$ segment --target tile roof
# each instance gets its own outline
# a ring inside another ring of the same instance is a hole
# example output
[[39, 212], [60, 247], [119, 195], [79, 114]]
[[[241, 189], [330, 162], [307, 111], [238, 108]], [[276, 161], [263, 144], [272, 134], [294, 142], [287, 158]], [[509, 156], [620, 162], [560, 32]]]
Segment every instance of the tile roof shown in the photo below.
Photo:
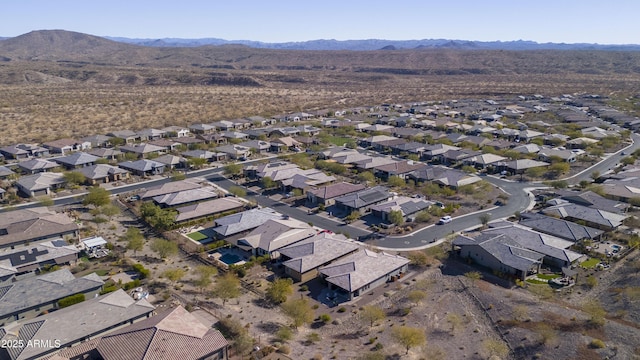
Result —
[[360, 244], [354, 241], [345, 239], [344, 236], [340, 236], [333, 234], [322, 233], [289, 246], [279, 249], [280, 254], [285, 256], [291, 259], [284, 262], [283, 265], [301, 274], [316, 268], [357, 250], [361, 248]]
[[174, 206], [192, 202], [212, 199], [218, 197], [218, 195], [213, 188], [208, 189], [204, 188], [196, 188], [198, 189], [193, 189], [176, 192], [157, 196], [153, 197], [154, 202], [160, 205], [170, 206]]
[[57, 213], [41, 207], [40, 208], [24, 209], [3, 212], [0, 218], [0, 245], [5, 245], [24, 241], [44, 239], [52, 237], [56, 237], [62, 234], [78, 230], [78, 226], [73, 219], [63, 213]]
[[22, 169], [26, 170], [30, 172], [41, 171], [46, 171], [53, 168], [59, 167], [59, 164], [45, 159], [31, 159], [26, 161], [22, 161], [18, 163], [18, 167]]
[[386, 187], [382, 186], [377, 186], [363, 190], [336, 198], [335, 201], [353, 209], [357, 209], [380, 202], [390, 199], [391, 195]]
[[120, 174], [125, 174], [129, 171], [111, 165], [103, 164], [97, 164], [78, 169], [77, 171], [82, 174], [89, 179], [102, 179], [107, 177], [111, 175]]
[[219, 218], [215, 220], [216, 227], [212, 230], [223, 236], [229, 236], [240, 233], [244, 231], [251, 230], [259, 226], [272, 219], [282, 219], [283, 215], [270, 208], [257, 208]]
[[271, 252], [315, 235], [318, 231], [308, 224], [292, 218], [286, 219], [272, 219], [267, 221], [255, 229], [244, 238], [237, 241], [238, 246], [249, 246], [254, 249], [261, 249], [266, 252]]
[[519, 223], [534, 230], [572, 241], [578, 241], [584, 239], [595, 239], [604, 233], [604, 231], [557, 218], [551, 217], [536, 213], [530, 213], [526, 212], [521, 214], [522, 218]]
[[175, 219], [176, 222], [180, 222], [215, 214], [227, 211], [241, 208], [246, 205], [246, 203], [236, 198], [228, 197], [221, 198], [182, 207], [176, 209], [178, 213]]
[[324, 200], [331, 199], [341, 196], [359, 191], [365, 189], [365, 184], [355, 184], [343, 182], [339, 183], [333, 184], [323, 187], [308, 191], [310, 193], [319, 198]]
[[349, 292], [352, 292], [361, 288], [365, 285], [369, 284], [408, 264], [409, 260], [403, 257], [382, 252], [378, 253], [369, 250], [363, 249], [355, 253], [347, 256], [327, 266], [320, 269], [320, 273], [326, 276], [325, 280]]
[[[77, 343], [89, 336], [94, 336], [121, 324], [137, 318], [144, 317], [156, 308], [144, 299], [136, 301], [124, 291], [120, 289], [114, 292], [76, 304], [36, 318], [31, 320], [23, 321], [4, 327], [5, 331], [10, 334], [17, 334], [17, 339], [23, 340], [25, 344], [30, 340], [54, 343], [55, 340], [59, 340], [62, 347]], [[24, 347], [8, 348], [10, 360], [19, 360], [37, 358], [57, 349], [47, 347]]]
[[152, 317], [116, 331], [101, 338], [97, 346], [98, 351], [104, 360], [167, 360], [178, 359], [182, 360], [201, 359], [216, 353], [228, 346], [228, 342], [218, 330], [209, 328], [201, 323], [198, 319], [185, 310], [181, 305], [174, 309]]
[[0, 286], [0, 317], [3, 317], [58, 300], [71, 295], [98, 289], [105, 283], [94, 273], [80, 278], [75, 278], [73, 274], [67, 269], [62, 269], [57, 271], [17, 281], [4, 286]]
[[146, 199], [154, 197], [161, 195], [194, 189], [201, 188], [203, 185], [187, 180], [182, 180], [180, 181], [176, 181], [170, 182], [157, 186], [150, 188], [145, 192], [141, 195], [141, 199]]

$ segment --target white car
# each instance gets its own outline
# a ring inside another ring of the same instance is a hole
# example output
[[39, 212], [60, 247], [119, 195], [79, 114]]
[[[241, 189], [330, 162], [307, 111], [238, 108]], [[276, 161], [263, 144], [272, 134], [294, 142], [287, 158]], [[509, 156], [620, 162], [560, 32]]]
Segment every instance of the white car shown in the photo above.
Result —
[[444, 224], [448, 223], [452, 221], [452, 217], [450, 216], [445, 216], [443, 217], [439, 220], [438, 224]]

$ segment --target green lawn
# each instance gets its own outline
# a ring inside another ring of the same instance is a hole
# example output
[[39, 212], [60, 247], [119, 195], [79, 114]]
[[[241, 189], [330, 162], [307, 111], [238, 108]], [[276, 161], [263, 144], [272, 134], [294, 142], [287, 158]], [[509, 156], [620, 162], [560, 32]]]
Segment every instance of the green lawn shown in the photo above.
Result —
[[99, 276], [105, 276], [109, 274], [109, 270], [103, 269], [99, 269], [94, 272]]
[[594, 258], [590, 258], [590, 259], [583, 262], [579, 265], [586, 269], [592, 269], [596, 267], [598, 263], [602, 262], [599, 260], [601, 259]]
[[193, 232], [188, 234], [187, 235], [187, 236], [195, 241], [200, 241], [208, 238], [209, 237], [205, 235], [200, 232]]
[[329, 138], [329, 141], [333, 144], [337, 146], [343, 146], [348, 143], [355, 143], [355, 140], [350, 138], [333, 136]]

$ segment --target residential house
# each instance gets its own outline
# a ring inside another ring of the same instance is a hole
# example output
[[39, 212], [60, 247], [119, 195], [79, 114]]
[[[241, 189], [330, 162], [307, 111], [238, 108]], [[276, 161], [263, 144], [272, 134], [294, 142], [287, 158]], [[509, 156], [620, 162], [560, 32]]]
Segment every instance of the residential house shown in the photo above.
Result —
[[525, 248], [516, 241], [505, 235], [488, 235], [472, 237], [460, 235], [453, 240], [452, 246], [459, 256], [465, 259], [471, 259], [473, 262], [497, 272], [510, 275], [517, 279], [524, 281], [528, 275], [539, 272], [544, 255]]
[[51, 159], [54, 161], [62, 165], [68, 170], [72, 170], [94, 165], [99, 158], [99, 157], [82, 152], [78, 152], [65, 156]]
[[392, 176], [396, 176], [400, 178], [405, 179], [407, 175], [411, 173], [427, 166], [426, 164], [412, 161], [411, 159], [407, 161], [401, 161], [382, 165], [374, 167], [374, 175], [378, 176], [384, 180], [388, 180]]
[[576, 153], [570, 150], [548, 149], [542, 148], [538, 153], [538, 159], [542, 161], [551, 162], [554, 158], [558, 158], [565, 162], [569, 162], [570, 163], [575, 162], [577, 158]]
[[222, 136], [228, 139], [245, 140], [248, 138], [248, 135], [244, 133], [235, 131], [226, 131], [222, 133]]
[[160, 195], [153, 197], [153, 201], [161, 207], [169, 207], [182, 206], [208, 200], [214, 199], [218, 197], [218, 193], [212, 188], [209, 189], [205, 188], [196, 188], [198, 189], [193, 189]]
[[417, 183], [421, 183], [427, 181], [432, 182], [441, 186], [446, 186], [455, 189], [461, 186], [468, 185], [481, 181], [481, 178], [473, 174], [464, 173], [463, 171], [440, 166], [428, 166], [415, 171], [407, 176], [409, 178], [413, 180]]
[[248, 135], [248, 138], [254, 140], [258, 139], [258, 140], [262, 139], [266, 139], [269, 135], [272, 129], [270, 128], [258, 128], [254, 129], [250, 129], [243, 131], [244, 133]]
[[204, 324], [195, 316], [179, 305], [173, 309], [138, 322], [110, 333], [100, 338], [95, 348], [102, 360], [119, 360], [123, 359], [134, 360], [157, 359], [205, 360], [228, 360], [228, 342], [218, 330]]
[[82, 294], [89, 299], [97, 296], [105, 282], [94, 273], [77, 278], [67, 269], [63, 269], [33, 277], [25, 278], [2, 287], [3, 291], [0, 297], [0, 327], [15, 321], [32, 319], [42, 314], [59, 308], [58, 301], [71, 295]]
[[361, 249], [361, 245], [352, 240], [348, 240], [345, 236], [324, 232], [283, 248], [279, 250], [281, 256], [280, 258], [284, 267], [285, 274], [290, 277], [296, 282], [300, 282], [304, 283], [313, 279], [319, 275], [319, 269], [326, 266], [339, 259], [355, 252]]
[[0, 166], [0, 179], [6, 179], [16, 174], [15, 173], [15, 172], [5, 166]]
[[380, 166], [392, 164], [398, 162], [390, 157], [382, 156], [376, 156], [372, 157], [369, 157], [358, 160], [353, 163], [356, 168], [361, 171], [372, 170]]
[[200, 219], [230, 211], [237, 211], [248, 205], [247, 203], [234, 197], [224, 197], [195, 204], [176, 208], [178, 213], [174, 219], [176, 223]]
[[166, 165], [167, 169], [171, 170], [178, 169], [188, 169], [187, 159], [177, 156], [169, 154], [165, 154], [154, 159], [156, 161], [162, 163]]
[[574, 242], [579, 242], [585, 240], [599, 240], [604, 231], [572, 222], [556, 218], [543, 215], [538, 213], [525, 212], [521, 214], [520, 225], [528, 227], [536, 231], [554, 236]]
[[566, 147], [572, 149], [584, 149], [589, 146], [595, 144], [599, 142], [600, 141], [595, 139], [584, 137], [579, 137], [567, 141], [565, 144]]
[[206, 144], [210, 144], [221, 145], [227, 144], [227, 138], [226, 138], [220, 134], [216, 133], [212, 133], [214, 134], [205, 134], [197, 135], [197, 138], [204, 141]]
[[198, 189], [202, 187], [202, 185], [192, 181], [188, 180], [183, 180], [179, 181], [174, 181], [150, 188], [139, 196], [143, 200], [148, 200], [157, 196], [190, 190], [194, 189]]
[[146, 143], [142, 144], [138, 144], [121, 146], [119, 149], [124, 153], [130, 153], [134, 154], [139, 158], [146, 158], [152, 156], [156, 156], [166, 152], [167, 149], [165, 147], [153, 145], [151, 144]]
[[288, 137], [281, 137], [271, 142], [272, 149], [273, 148], [275, 144], [276, 146], [281, 145], [285, 147], [289, 150], [292, 151], [301, 151], [301, 147], [302, 143], [292, 138], [287, 136]]
[[540, 233], [519, 225], [510, 223], [504, 225], [498, 222], [494, 227], [490, 222], [489, 228], [480, 232], [484, 235], [491, 236], [505, 235], [519, 243], [524, 248], [544, 255], [543, 263], [553, 266], [559, 269], [570, 266], [575, 263], [584, 260], [584, 255], [568, 249], [575, 243], [551, 235]]
[[247, 236], [236, 241], [235, 245], [244, 250], [249, 251], [255, 256], [269, 255], [271, 259], [276, 259], [280, 257], [279, 249], [311, 237], [317, 234], [318, 230], [308, 224], [295, 219], [286, 217], [282, 219], [270, 219], [250, 232]]
[[568, 220], [574, 222], [580, 222], [588, 226], [607, 231], [614, 230], [621, 225], [628, 215], [615, 213], [571, 203], [567, 203], [546, 208], [542, 210], [544, 214]]
[[219, 238], [224, 238], [228, 237], [252, 230], [272, 219], [282, 219], [286, 217], [270, 208], [255, 208], [249, 210], [229, 215], [216, 219], [215, 220], [215, 227], [212, 228]]
[[77, 262], [80, 250], [75, 246], [62, 239], [40, 242], [27, 246], [20, 246], [14, 249], [9, 247], [0, 249], [0, 283], [5, 285], [10, 282], [34, 276], [34, 272], [41, 271], [45, 266], [49, 267], [53, 265], [71, 265]]
[[505, 162], [501, 162], [495, 163], [498, 170], [503, 171], [507, 171], [513, 174], [523, 174], [526, 170], [530, 168], [541, 167], [545, 167], [550, 165], [549, 163], [545, 162], [528, 159], [521, 159], [517, 160], [513, 160]]
[[334, 298], [336, 303], [345, 301], [349, 301], [391, 281], [398, 279], [404, 275], [408, 270], [409, 260], [399, 255], [393, 255], [383, 252], [377, 253], [370, 250], [363, 249], [337, 260], [330, 264], [319, 269], [320, 276], [327, 285], [331, 293], [328, 298]]
[[112, 146], [111, 139], [113, 139], [109, 136], [103, 135], [95, 135], [86, 137], [80, 139], [83, 143], [86, 142], [90, 143], [92, 149], [95, 148], [108, 147]]
[[17, 180], [15, 184], [19, 192], [29, 197], [33, 197], [45, 195], [49, 195], [57, 189], [63, 188], [66, 184], [66, 181], [63, 174], [59, 173], [39, 173], [34, 175], [24, 176]]
[[193, 124], [188, 127], [189, 131], [194, 134], [210, 134], [215, 132], [216, 130], [215, 126], [208, 124], [201, 123], [199, 124]]
[[133, 174], [139, 176], [146, 176], [159, 175], [165, 172], [166, 166], [165, 164], [156, 161], [145, 159], [141, 159], [134, 161], [127, 161], [119, 163], [118, 166], [122, 168], [127, 170]]
[[441, 163], [446, 164], [455, 164], [466, 161], [464, 160], [483, 154], [480, 152], [467, 149], [461, 149], [457, 150], [450, 150], [438, 155], [434, 158]]
[[[118, 290], [30, 320], [21, 321], [6, 326], [0, 330], [2, 337], [0, 341], [6, 341], [18, 339], [23, 340], [14, 347], [6, 347], [0, 348], [0, 358], [10, 360], [21, 360], [41, 358], [47, 355], [53, 354], [64, 348], [73, 346], [85, 341], [90, 338], [96, 337], [114, 329], [150, 317], [155, 308], [146, 299], [135, 300], [123, 290]], [[56, 344], [52, 346], [27, 346], [34, 343], [45, 344]]]
[[529, 144], [525, 144], [517, 146], [513, 148], [513, 151], [523, 154], [533, 154], [537, 153], [543, 149], [542, 147], [536, 144], [530, 143]]
[[592, 191], [587, 190], [579, 192], [571, 191], [558, 191], [561, 199], [572, 203], [597, 209], [604, 210], [610, 212], [622, 214], [627, 212], [630, 205], [606, 198]]
[[78, 172], [82, 174], [86, 179], [87, 183], [91, 185], [95, 185], [101, 183], [105, 183], [121, 181], [125, 180], [129, 178], [129, 172], [125, 170], [118, 167], [105, 164], [96, 164], [79, 169]]
[[50, 153], [57, 154], [65, 155], [67, 153], [77, 151], [82, 151], [89, 150], [92, 145], [90, 141], [80, 141], [73, 139], [65, 138], [67, 139], [60, 139], [44, 143], [43, 144], [44, 147], [50, 150]]
[[180, 137], [186, 137], [191, 135], [189, 129], [183, 127], [177, 126], [171, 126], [160, 129], [165, 132], [166, 136], [167, 137], [171, 138]]
[[345, 210], [349, 212], [356, 211], [363, 213], [367, 212], [372, 206], [388, 201], [393, 196], [389, 192], [388, 188], [381, 186], [377, 186], [341, 196], [335, 199], [335, 203], [338, 208]]
[[219, 160], [218, 153], [212, 152], [205, 150], [193, 150], [189, 151], [186, 151], [180, 154], [186, 158], [191, 158], [204, 159], [208, 162], [212, 162], [217, 161]]
[[135, 132], [130, 130], [119, 130], [106, 134], [109, 136], [115, 138], [121, 139], [126, 144], [132, 144], [136, 142], [141, 140], [140, 136]]
[[421, 159], [426, 149], [427, 145], [428, 144], [416, 142], [405, 142], [407, 143], [398, 144], [391, 147], [393, 153], [401, 156], [411, 154], [416, 154]]
[[167, 132], [163, 130], [155, 129], [151, 128], [149, 129], [144, 129], [136, 132], [136, 133], [142, 141], [151, 141], [158, 140], [167, 136]]
[[260, 140], [248, 140], [250, 141], [246, 141], [239, 144], [238, 145], [243, 147], [250, 148], [253, 153], [259, 154], [263, 154], [269, 152], [271, 148], [271, 144], [269, 142]]
[[311, 125], [302, 125], [295, 127], [298, 131], [298, 133], [294, 135], [302, 135], [315, 136], [319, 134], [321, 130], [320, 128], [315, 127]]
[[250, 157], [251, 153], [251, 149], [250, 148], [238, 145], [223, 145], [225, 146], [220, 146], [215, 149], [218, 152], [226, 154], [229, 159], [238, 160], [245, 160]]
[[7, 159], [16, 159], [14, 160], [26, 159], [36, 157], [44, 157], [49, 156], [50, 152], [49, 149], [33, 144], [18, 144], [0, 148], [0, 153]]
[[59, 164], [49, 160], [37, 158], [19, 162], [17, 165], [20, 170], [21, 174], [35, 174], [49, 171], [54, 169], [59, 168]]
[[321, 204], [325, 206], [329, 206], [335, 204], [335, 199], [345, 195], [357, 192], [365, 189], [365, 184], [354, 184], [343, 182], [339, 183], [333, 184], [307, 191], [307, 200], [313, 204]]
[[19, 245], [42, 242], [62, 238], [78, 239], [79, 228], [75, 221], [64, 213], [57, 213], [45, 207], [5, 211], [0, 218], [0, 249], [5, 248], [13, 248]]
[[89, 154], [100, 158], [105, 159], [112, 161], [116, 161], [120, 159], [122, 157], [122, 153], [120, 150], [109, 148], [94, 148], [86, 152]]
[[187, 136], [185, 137], [173, 138], [173, 140], [177, 143], [181, 144], [191, 149], [196, 147], [199, 146], [204, 143], [204, 140], [195, 137], [191, 137]]
[[421, 211], [426, 210], [435, 203], [419, 198], [412, 198], [404, 196], [397, 196], [391, 200], [371, 207], [372, 214], [385, 222], [391, 222], [390, 217], [390, 213], [393, 211], [399, 211], [405, 219]]
[[300, 129], [299, 129], [295, 127], [280, 127], [278, 128], [274, 128], [270, 129], [268, 136], [271, 137], [294, 136], [296, 136], [300, 134]]
[[442, 144], [435, 144], [433, 145], [427, 145], [424, 150], [423, 155], [425, 158], [429, 160], [434, 158], [439, 155], [443, 154], [448, 151], [453, 150], [460, 150], [460, 148], [459, 147]]
[[497, 163], [507, 160], [505, 157], [490, 153], [486, 153], [468, 158], [463, 161], [466, 164], [474, 167], [480, 169], [486, 169], [493, 166]]
[[176, 151], [180, 149], [184, 146], [182, 143], [172, 140], [174, 139], [168, 138], [160, 138], [162, 139], [153, 140], [149, 141], [148, 144], [164, 148], [165, 151]]

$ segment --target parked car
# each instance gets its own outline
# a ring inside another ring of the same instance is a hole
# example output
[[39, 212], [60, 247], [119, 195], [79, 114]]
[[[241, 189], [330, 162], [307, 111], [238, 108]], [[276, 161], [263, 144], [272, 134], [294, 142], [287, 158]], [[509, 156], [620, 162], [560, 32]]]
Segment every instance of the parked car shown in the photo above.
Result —
[[439, 220], [438, 224], [440, 224], [440, 225], [448, 223], [452, 221], [452, 217], [450, 216], [444, 216]]

